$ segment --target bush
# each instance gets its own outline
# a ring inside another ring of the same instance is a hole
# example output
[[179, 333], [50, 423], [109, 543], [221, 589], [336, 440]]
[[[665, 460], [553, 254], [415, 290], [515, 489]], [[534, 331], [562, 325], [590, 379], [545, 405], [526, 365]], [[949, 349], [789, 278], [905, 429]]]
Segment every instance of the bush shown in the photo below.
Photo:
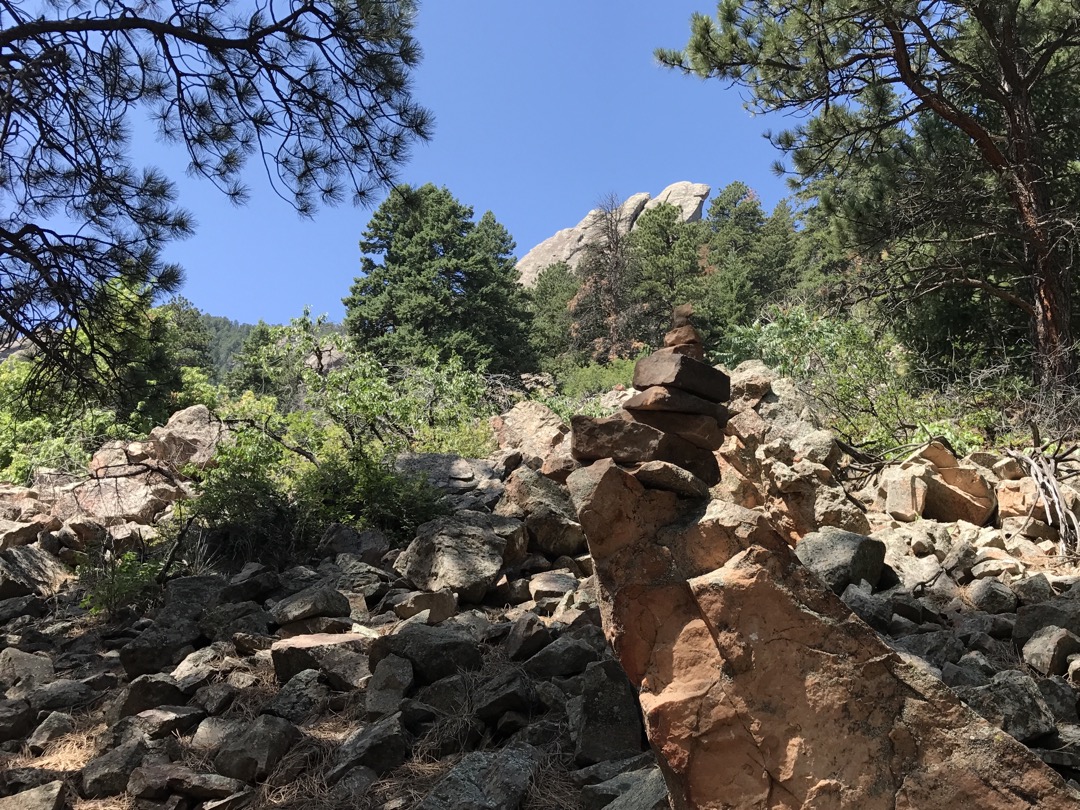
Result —
[[994, 419], [994, 400], [973, 391], [958, 399], [955, 388], [948, 397], [941, 391], [924, 387], [925, 372], [917, 377], [911, 371], [917, 360], [891, 331], [860, 317], [829, 317], [813, 312], [807, 305], [772, 307], [765, 317], [750, 326], [730, 329], [714, 348], [715, 356], [730, 367], [746, 359], [757, 358], [784, 375], [794, 378], [832, 429], [850, 443], [879, 454], [902, 450], [905, 446], [939, 436], [949, 439], [960, 454], [985, 445]]
[[93, 614], [104, 613], [111, 617], [126, 609], [141, 610], [155, 598], [158, 587], [156, 579], [163, 564], [157, 560], [143, 560], [133, 552], [127, 552], [116, 558], [100, 553], [100, 559], [80, 567], [78, 571], [81, 583], [88, 591], [80, 604]]

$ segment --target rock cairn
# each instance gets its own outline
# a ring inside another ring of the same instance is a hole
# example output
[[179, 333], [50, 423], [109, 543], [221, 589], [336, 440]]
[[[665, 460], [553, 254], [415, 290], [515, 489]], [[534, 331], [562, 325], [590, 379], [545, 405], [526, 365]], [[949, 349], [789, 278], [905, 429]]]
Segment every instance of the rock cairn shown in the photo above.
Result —
[[[692, 356], [699, 344], [686, 323], [677, 323], [663, 349], [639, 362], [633, 382], [640, 392], [627, 402], [621, 418], [573, 420], [573, 456], [593, 463], [570, 474], [567, 483], [591, 552], [598, 582], [604, 630], [638, 694], [647, 731], [676, 809], [737, 807], [792, 808], [1076, 808], [1078, 796], [1031, 751], [969, 708], [929, 670], [898, 655], [835, 594], [864, 584], [860, 565], [880, 572], [887, 551], [883, 542], [847, 533], [847, 546], [833, 538], [801, 548], [809, 568], [760, 510], [721, 499], [706, 501], [702, 485], [718, 482], [717, 468], [707, 463], [708, 446], [691, 442], [678, 420], [696, 417], [719, 429], [719, 405], [728, 395], [728, 377]], [[1018, 672], [1009, 675], [1022, 695], [1029, 682]], [[663, 429], [641, 421], [659, 413]], [[830, 589], [814, 571], [835, 576]]]
[[674, 327], [664, 338], [665, 347], [638, 362], [634, 370], [633, 384], [637, 392], [623, 403], [622, 409], [617, 415], [606, 418], [573, 417], [571, 455], [581, 463], [608, 458], [634, 467], [631, 474], [655, 487], [667, 487], [685, 494], [705, 496], [708, 488], [720, 482], [720, 470], [714, 453], [722, 444], [727, 414], [723, 404], [730, 397], [730, 381], [727, 375], [704, 362], [701, 338], [689, 321], [691, 310], [685, 306], [676, 310]]

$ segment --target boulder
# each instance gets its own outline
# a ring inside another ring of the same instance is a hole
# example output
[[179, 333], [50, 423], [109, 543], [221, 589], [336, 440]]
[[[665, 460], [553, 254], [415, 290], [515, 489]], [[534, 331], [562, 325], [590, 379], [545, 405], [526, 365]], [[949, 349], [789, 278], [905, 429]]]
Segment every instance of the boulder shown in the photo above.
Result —
[[394, 655], [388, 655], [380, 661], [375, 668], [365, 691], [366, 711], [370, 717], [380, 717], [397, 712], [414, 683], [413, 666], [407, 659]]
[[507, 478], [505, 496], [496, 509], [496, 514], [523, 518], [529, 541], [529, 550], [552, 556], [579, 554], [585, 547], [584, 536], [565, 490], [553, 481], [526, 467], [519, 467]]
[[342, 742], [337, 751], [334, 764], [326, 777], [332, 785], [353, 767], [362, 766], [370, 768], [378, 774], [386, 773], [403, 764], [409, 756], [410, 738], [401, 721], [401, 713], [395, 713], [358, 729]]
[[713, 451], [720, 448], [724, 440], [724, 429], [720, 421], [713, 415], [674, 413], [656, 410], [621, 410], [616, 416], [625, 420], [643, 423], [663, 432], [672, 434], [702, 449]]
[[286, 683], [305, 670], [316, 670], [322, 673], [331, 687], [340, 691], [350, 691], [361, 687], [370, 675], [367, 656], [364, 652], [373, 642], [369, 635], [344, 633], [340, 634], [316, 634], [295, 636], [274, 642], [270, 651], [275, 673], [280, 683]]
[[525, 744], [513, 744], [495, 751], [476, 751], [466, 754], [431, 790], [423, 801], [416, 806], [416, 810], [503, 810], [522, 806], [530, 786], [540, 767], [541, 755], [537, 749]]
[[834, 593], [841, 595], [849, 585], [865, 581], [872, 587], [877, 585], [885, 561], [886, 547], [880, 540], [829, 527], [807, 535], [797, 544], [795, 553], [799, 560], [822, 579]]
[[[595, 562], [604, 627], [644, 711], [645, 725], [676, 807], [771, 807], [778, 796], [793, 807], [924, 808], [1065, 808], [1076, 802], [1062, 780], [1026, 749], [971, 712], [938, 679], [900, 659], [802, 564], [782, 539], [762, 531], [746, 548], [721, 525], [700, 523], [707, 509], [650, 502], [632, 477], [607, 460], [573, 473], [568, 483]], [[703, 566], [703, 544], [713, 565]]]
[[228, 435], [227, 427], [204, 405], [198, 404], [174, 413], [165, 425], [150, 431], [149, 442], [154, 458], [179, 473], [188, 464], [203, 470], [211, 466], [218, 446]]
[[321, 712], [325, 706], [329, 693], [327, 687], [323, 685], [320, 672], [308, 669], [298, 673], [285, 683], [264, 710], [265, 713], [279, 717], [295, 724], [300, 724]]
[[188, 648], [201, 638], [201, 632], [194, 621], [181, 619], [171, 622], [151, 625], [138, 636], [119, 650], [120, 661], [129, 677], [133, 678], [140, 675], [156, 673], [179, 662], [181, 652]]
[[635, 416], [635, 421], [645, 421], [639, 418], [639, 412], [705, 416], [719, 421], [726, 421], [727, 410], [716, 401], [710, 400], [684, 390], [668, 386], [658, 385], [649, 387], [636, 393], [623, 403], [623, 408]]
[[566, 442], [571, 427], [549, 408], [541, 403], [531, 400], [517, 403], [509, 412], [491, 418], [491, 423], [500, 449], [507, 450], [511, 449], [520, 450], [524, 456], [530, 456], [545, 460], [557, 452]]
[[301, 734], [292, 723], [280, 718], [268, 715], [260, 715], [239, 735], [226, 739], [220, 747], [214, 759], [215, 768], [223, 775], [246, 782], [252, 782], [265, 779], [285, 755], [300, 740]]
[[1068, 671], [1070, 657], [1080, 652], [1080, 636], [1060, 627], [1048, 626], [1040, 629], [1023, 645], [1022, 656], [1025, 663], [1044, 676], [1063, 675]]
[[691, 472], [709, 486], [719, 483], [719, 469], [713, 454], [674, 435], [667, 434], [639, 422], [630, 422], [616, 417], [602, 418], [575, 416], [572, 420], [572, 455], [580, 461], [591, 461], [610, 458], [620, 463], [629, 464], [652, 461], [667, 461]]
[[582, 677], [583, 689], [581, 697], [574, 702], [569, 710], [572, 736], [575, 742], [574, 759], [579, 766], [588, 766], [602, 761], [623, 759], [640, 753], [645, 745], [640, 711], [634, 691], [623, 670], [615, 660], [605, 660], [588, 664]]
[[314, 617], [346, 617], [350, 615], [351, 607], [348, 598], [338, 591], [332, 588], [318, 586], [303, 590], [274, 604], [270, 611], [270, 616], [277, 624], [282, 625]]
[[237, 780], [215, 774], [200, 774], [180, 764], [167, 764], [165, 765], [143, 765], [133, 771], [128, 783], [127, 792], [137, 799], [148, 800], [156, 800], [167, 799], [170, 794], [177, 794], [197, 800], [223, 799], [245, 788], [244, 784]]
[[139, 475], [86, 480], [74, 488], [68, 496], [58, 502], [54, 510], [58, 517], [67, 518], [77, 515], [89, 515], [107, 525], [131, 522], [139, 524], [152, 524], [155, 519], [170, 503], [185, 497], [184, 491], [159, 473], [147, 472]]
[[496, 581], [503, 567], [517, 557], [520, 551], [492, 528], [490, 516], [465, 517], [460, 513], [454, 516], [439, 518], [418, 527], [416, 537], [394, 564], [395, 570], [419, 588], [429, 591], [448, 589], [457, 593], [462, 602], [479, 603]]
[[472, 636], [461, 630], [446, 626], [431, 627], [426, 625], [409, 623], [400, 626], [397, 631], [373, 640], [369, 650], [369, 666], [376, 667], [386, 656], [393, 655], [406, 659], [411, 663], [418, 682], [422, 684], [429, 684], [463, 670], [479, 669], [482, 661], [482, 646]]
[[88, 798], [105, 798], [125, 792], [131, 772], [140, 766], [147, 752], [145, 743], [138, 739], [125, 742], [89, 762], [82, 770], [82, 794]]
[[32, 545], [13, 547], [0, 551], [0, 600], [4, 600], [34, 594], [41, 596], [48, 596], [57, 593], [63, 585], [74, 578], [73, 573], [39, 545]]
[[1015, 670], [1006, 670], [996, 674], [988, 685], [977, 687], [957, 687], [956, 692], [965, 703], [989, 721], [1022, 743], [1036, 738], [1055, 730], [1054, 717], [1034, 680], [1029, 676]]
[[61, 781], [54, 781], [14, 795], [0, 798], [0, 810], [61, 810], [66, 806], [67, 790], [65, 783]]

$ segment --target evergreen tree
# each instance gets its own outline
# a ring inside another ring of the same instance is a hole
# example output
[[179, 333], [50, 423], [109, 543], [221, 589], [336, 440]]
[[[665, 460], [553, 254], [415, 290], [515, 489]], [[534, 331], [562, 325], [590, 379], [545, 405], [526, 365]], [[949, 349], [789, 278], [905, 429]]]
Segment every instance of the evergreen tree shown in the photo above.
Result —
[[532, 323], [532, 339], [535, 350], [542, 364], [546, 361], [551, 361], [569, 354], [572, 348], [573, 318], [569, 307], [580, 287], [580, 283], [568, 266], [562, 261], [546, 268], [538, 275], [531, 294], [533, 318]]
[[511, 236], [489, 211], [475, 223], [472, 208], [457, 201], [447, 189], [428, 184], [418, 188], [399, 186], [376, 211], [361, 239], [362, 271], [344, 300], [347, 310], [345, 329], [360, 348], [377, 354], [385, 363], [404, 364], [421, 362], [433, 349], [442, 359], [457, 354], [472, 367], [486, 366], [492, 372], [509, 373], [528, 369], [534, 364], [528, 338], [529, 320], [527, 297], [518, 282]]
[[673, 309], [677, 306], [698, 300], [702, 292], [704, 230], [701, 223], [682, 222], [681, 210], [671, 204], [662, 204], [643, 212], [636, 221], [630, 237], [632, 264], [630, 297], [635, 314], [634, 342], [654, 347], [659, 345], [670, 324]]
[[[717, 77], [749, 88], [758, 109], [815, 113], [806, 124], [776, 136], [776, 144], [793, 154], [802, 176], [817, 176], [857, 163], [889, 162], [898, 138], [920, 127], [943, 134], [924, 143], [954, 141], [947, 154], [967, 158], [946, 163], [958, 179], [966, 166], [978, 166], [953, 210], [969, 212], [970, 231], [985, 244], [1011, 241], [1018, 246], [1037, 357], [1037, 375], [1045, 385], [1069, 380], [1077, 368], [1073, 348], [1071, 255], [1076, 246], [1075, 91], [1080, 82], [1080, 38], [1074, 1], [994, 3], [942, 0], [826, 0], [814, 3], [777, 3], [772, 0], [722, 0], [716, 19], [697, 13], [691, 21], [691, 38], [685, 51], [657, 51], [662, 62], [703, 77]], [[956, 266], [935, 280], [1002, 298], [999, 291], [1020, 300], [1014, 289], [1002, 289], [984, 273], [973, 275]], [[933, 215], [930, 239], [954, 242], [949, 222]], [[983, 220], [994, 224], [989, 234], [976, 227]], [[932, 167], [935, 155], [923, 152]]]

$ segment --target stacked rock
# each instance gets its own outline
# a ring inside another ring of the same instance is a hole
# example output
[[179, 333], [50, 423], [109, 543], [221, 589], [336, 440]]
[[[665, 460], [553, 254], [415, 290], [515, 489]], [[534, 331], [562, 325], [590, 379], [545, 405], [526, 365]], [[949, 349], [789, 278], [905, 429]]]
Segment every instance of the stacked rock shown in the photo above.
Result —
[[[632, 383], [637, 393], [625, 402], [620, 413], [610, 418], [573, 417], [571, 451], [574, 458], [584, 463], [610, 457], [621, 465], [639, 465], [632, 473], [648, 486], [673, 489], [681, 494], [705, 496], [708, 487], [720, 482], [720, 473], [714, 453], [723, 442], [727, 411], [723, 404], [730, 398], [730, 381], [727, 375], [704, 362], [704, 353], [700, 336], [689, 320], [692, 310], [688, 305], [675, 309], [673, 328], [664, 338], [664, 348], [637, 362]], [[696, 481], [689, 479], [672, 468], [689, 472]]]

